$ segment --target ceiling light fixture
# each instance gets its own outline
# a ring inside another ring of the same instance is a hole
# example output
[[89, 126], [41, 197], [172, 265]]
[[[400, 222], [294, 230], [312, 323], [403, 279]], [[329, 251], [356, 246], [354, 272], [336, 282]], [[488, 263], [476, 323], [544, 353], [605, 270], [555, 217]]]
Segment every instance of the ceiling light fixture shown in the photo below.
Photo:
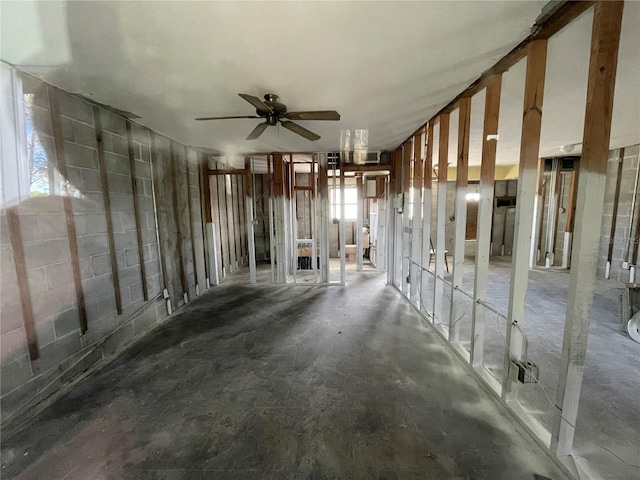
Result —
[[569, 153], [573, 152], [576, 146], [576, 144], [568, 144], [560, 147], [560, 151], [564, 153]]

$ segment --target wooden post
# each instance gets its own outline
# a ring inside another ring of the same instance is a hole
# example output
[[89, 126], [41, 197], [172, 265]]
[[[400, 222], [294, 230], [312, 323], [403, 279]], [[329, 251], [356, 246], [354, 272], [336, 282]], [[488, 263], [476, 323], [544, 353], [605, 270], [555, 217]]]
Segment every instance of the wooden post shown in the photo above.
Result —
[[459, 342], [460, 322], [465, 312], [463, 296], [459, 291], [462, 287], [463, 280], [464, 258], [466, 235], [467, 211], [468, 169], [471, 104], [471, 97], [462, 97], [459, 103], [458, 148], [458, 154], [456, 172], [456, 187], [454, 241], [454, 257], [452, 273], [451, 304], [449, 322], [449, 340], [454, 343]]
[[421, 268], [417, 265], [421, 265], [422, 235], [422, 198], [423, 182], [422, 175], [423, 165], [422, 152], [424, 143], [422, 142], [423, 131], [413, 136], [413, 155], [414, 159], [412, 195], [413, 197], [413, 209], [411, 223], [411, 262], [409, 271], [410, 273], [410, 299], [419, 308], [421, 303], [419, 286], [421, 277]]
[[483, 365], [485, 322], [485, 308], [478, 302], [487, 300], [487, 292], [491, 239], [491, 232], [493, 212], [496, 153], [497, 147], [497, 138], [488, 138], [497, 134], [499, 121], [502, 74], [490, 77], [486, 89], [481, 167], [479, 191], [480, 196], [478, 208], [474, 286], [474, 294], [472, 316], [470, 361], [473, 366], [479, 366]]
[[176, 158], [173, 140], [169, 140], [170, 144], [170, 162], [172, 167], [171, 171], [173, 211], [176, 230], [176, 245], [180, 270], [180, 276], [182, 292], [184, 298], [184, 302], [188, 303], [188, 288], [184, 264], [182, 242], [181, 211], [178, 202], [178, 162]]
[[326, 283], [330, 281], [329, 272], [329, 235], [328, 231], [330, 218], [328, 212], [329, 205], [328, 190], [328, 166], [326, 154], [318, 154], [318, 184], [317, 207], [318, 213], [320, 238], [319, 242], [320, 250], [320, 281]]
[[357, 206], [356, 233], [356, 268], [359, 273], [363, 270], [363, 236], [362, 232], [363, 228], [364, 202], [363, 179], [362, 174], [356, 174]]
[[[159, 203], [162, 196], [160, 189], [159, 180], [157, 177], [158, 153], [154, 131], [149, 131], [150, 155], [150, 161], [151, 173], [154, 196], [154, 200], [156, 219], [157, 237], [160, 261], [163, 283], [163, 294], [164, 298], [169, 299], [169, 282], [166, 263], [164, 236], [159, 207]], [[168, 307], [170, 307], [170, 303], [167, 303]], [[170, 314], [170, 308], [168, 310]]]
[[[571, 172], [570, 184], [568, 196], [566, 225], [563, 252], [563, 259], [562, 264], [563, 268], [569, 268], [571, 259], [571, 253], [573, 238], [574, 224], [576, 205], [577, 186], [578, 178], [579, 160], [577, 157], [574, 161], [573, 169]], [[613, 215], [613, 223], [615, 227], [616, 211]], [[617, 200], [615, 204], [617, 207]]]
[[128, 150], [129, 162], [131, 177], [132, 194], [134, 211], [134, 217], [136, 228], [136, 232], [139, 260], [139, 267], [144, 301], [148, 301], [148, 292], [144, 254], [140, 224], [140, 211], [138, 195], [138, 188], [135, 169], [135, 156], [133, 148], [133, 144], [131, 128], [131, 122], [127, 119], [125, 123], [126, 127]]
[[537, 264], [540, 246], [540, 242], [542, 238], [542, 223], [544, 208], [544, 189], [543, 185], [545, 160], [539, 157], [536, 178], [536, 185], [534, 207], [534, 225], [532, 231], [532, 239], [529, 262], [529, 268], [533, 269]]
[[[210, 184], [210, 180], [207, 171], [208, 169], [205, 164], [205, 155], [200, 153], [198, 156], [198, 173], [200, 197], [201, 221], [201, 227], [205, 268], [206, 288], [209, 288], [213, 277], [210, 270], [209, 265], [210, 260], [214, 254], [210, 248], [210, 241], [208, 241], [209, 229], [212, 222]], [[211, 241], [212, 245], [216, 242]]]
[[[426, 135], [426, 151], [423, 172], [424, 193], [423, 196], [422, 231], [421, 284], [421, 300], [422, 306], [421, 311], [427, 310], [425, 303], [428, 295], [430, 276], [428, 270], [430, 261], [431, 241], [431, 225], [432, 203], [432, 183], [433, 159], [434, 127], [433, 122], [429, 122]], [[433, 315], [433, 311], [427, 311], [427, 315]]]
[[345, 179], [344, 170], [341, 163], [340, 174], [340, 215], [339, 232], [340, 240], [339, 244], [340, 252], [340, 282], [344, 284], [346, 280], [345, 266], [346, 258], [345, 219]]
[[444, 280], [446, 212], [447, 186], [448, 160], [449, 133], [450, 127], [450, 117], [447, 112], [439, 117], [440, 124], [439, 129], [439, 150], [438, 173], [437, 204], [437, 228], [435, 252], [435, 271], [434, 294], [434, 309], [433, 316], [434, 324], [439, 324], [443, 323], [442, 310]]
[[[74, 285], [79, 316], [80, 329], [82, 334], [86, 332], [88, 328], [81, 274], [75, 225], [72, 202], [72, 197], [63, 194], [62, 199], [68, 238], [71, 264], [74, 278]], [[47, 91], [49, 102], [54, 140], [55, 152], [55, 158], [59, 173], [63, 178], [68, 179], [67, 164], [64, 148], [64, 144], [58, 99], [55, 88], [47, 84]]]
[[250, 284], [256, 284], [257, 281], [255, 246], [254, 223], [253, 187], [252, 158], [247, 156], [245, 159], [245, 167], [249, 172], [246, 176], [245, 187], [246, 231], [247, 231], [250, 279]]
[[411, 144], [411, 139], [403, 144], [403, 152], [402, 175], [403, 175], [402, 188], [403, 202], [401, 236], [402, 240], [401, 247], [401, 262], [402, 266], [401, 277], [402, 292], [408, 296], [409, 294], [410, 258], [411, 250], [411, 236], [410, 232], [411, 228], [410, 215], [409, 215], [411, 196], [410, 198], [411, 178], [411, 155], [412, 151]]
[[93, 114], [97, 144], [98, 162], [100, 174], [102, 194], [103, 198], [106, 221], [109, 251], [112, 274], [112, 278], [114, 289], [117, 314], [121, 316], [123, 312], [122, 306], [118, 267], [117, 262], [113, 225], [108, 179], [108, 175], [106, 169], [103, 138], [100, 115], [100, 110], [98, 106], [93, 106]]
[[191, 242], [192, 258], [194, 275], [195, 289], [196, 295], [199, 295], [200, 291], [199, 284], [200, 286], [197, 264], [197, 259], [195, 241], [195, 235], [194, 230], [191, 191], [191, 181], [189, 153], [189, 149], [185, 146], [184, 148], [185, 160], [186, 181], [187, 193], [186, 199], [188, 207], [187, 211], [189, 222], [189, 231]]
[[17, 207], [11, 207], [6, 210], [9, 234], [16, 274], [16, 280], [18, 287], [25, 331], [30, 358], [32, 361], [39, 358], [39, 352], [32, 305], [30, 287], [29, 283], [19, 219]]
[[522, 334], [515, 325], [523, 329], [525, 324], [524, 312], [525, 308], [525, 299], [528, 282], [528, 269], [531, 244], [531, 234], [533, 226], [533, 212], [538, 161], [546, 66], [547, 40], [537, 40], [529, 44], [528, 48], [524, 98], [524, 107], [521, 141], [514, 238], [512, 258], [511, 279], [508, 314], [508, 320], [504, 361], [502, 397], [508, 400], [515, 400], [517, 396], [516, 384], [509, 381], [509, 371], [511, 360], [522, 360], [524, 352]]
[[551, 448], [558, 455], [568, 455], [572, 449], [585, 361], [597, 261], [598, 257], [605, 189], [616, 73], [623, 9], [623, 2], [596, 2], [594, 10], [582, 153], [575, 219], [576, 228], [573, 249], [574, 253], [571, 267], [559, 381], [556, 398], [556, 406], [562, 414], [555, 419]]

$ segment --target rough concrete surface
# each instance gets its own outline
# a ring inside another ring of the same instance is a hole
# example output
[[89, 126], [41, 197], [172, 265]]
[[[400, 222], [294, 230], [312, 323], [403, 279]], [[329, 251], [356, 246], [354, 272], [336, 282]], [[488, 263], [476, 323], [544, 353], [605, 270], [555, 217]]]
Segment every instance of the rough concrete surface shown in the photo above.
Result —
[[393, 287], [384, 285], [385, 273], [349, 274], [347, 286], [248, 286], [234, 278], [197, 299], [53, 403], [25, 429], [2, 438], [2, 478], [37, 479], [150, 478], [283, 478], [344, 479], [355, 478], [504, 479], [565, 478], [543, 451], [511, 419], [468, 370]]

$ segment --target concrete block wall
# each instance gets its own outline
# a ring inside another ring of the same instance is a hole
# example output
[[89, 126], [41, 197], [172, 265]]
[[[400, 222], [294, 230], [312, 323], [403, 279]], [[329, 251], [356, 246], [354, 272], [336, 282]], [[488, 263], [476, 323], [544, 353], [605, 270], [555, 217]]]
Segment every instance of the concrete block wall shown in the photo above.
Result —
[[[625, 148], [624, 158], [615, 232], [613, 239], [614, 244], [611, 266], [610, 280], [625, 283], [629, 281], [629, 270], [623, 268], [623, 263], [626, 259], [627, 241], [629, 245], [629, 258], [633, 250], [635, 231], [635, 225], [637, 217], [640, 213], [640, 194], [637, 198], [635, 216], [632, 207], [634, 192], [634, 186], [639, 160], [640, 145], [634, 145]], [[604, 278], [605, 267], [607, 259], [609, 243], [611, 236], [611, 229], [619, 154], [619, 149], [609, 151], [607, 178], [605, 189], [605, 199], [599, 256], [598, 261], [597, 274], [598, 278]]]
[[[196, 151], [176, 143], [170, 149], [170, 140], [157, 134], [151, 142], [152, 131], [134, 124], [130, 127], [134, 160], [133, 179], [136, 185], [143, 259], [139, 258], [128, 138], [124, 118], [104, 108], [97, 109], [102, 129], [105, 169], [109, 191], [114, 248], [120, 287], [122, 314], [117, 313], [104, 196], [99, 165], [94, 106], [73, 95], [53, 88], [59, 107], [59, 116], [52, 116], [47, 86], [25, 76], [25, 86], [31, 94], [33, 126], [49, 162], [56, 168], [53, 122], [59, 122], [60, 141], [67, 167], [67, 179], [62, 179], [61, 189], [70, 195], [78, 253], [78, 260], [87, 321], [87, 332], [81, 331], [65, 212], [60, 194], [27, 197], [3, 206], [0, 216], [1, 289], [0, 293], [1, 391], [2, 422], [9, 420], [58, 390], [60, 386], [167, 317], [166, 306], [161, 297], [164, 284], [160, 260], [157, 230], [161, 232], [167, 269], [167, 282], [174, 309], [183, 303], [176, 230], [176, 217], [181, 226], [182, 252], [189, 298], [195, 297], [196, 271], [201, 291], [205, 289], [200, 190]], [[13, 208], [18, 215], [39, 358], [31, 360], [27, 346], [26, 332], [6, 208]], [[174, 161], [179, 174], [175, 184], [178, 191], [177, 218], [172, 203]], [[140, 261], [145, 264], [148, 301], [144, 301]], [[3, 187], [21, 179], [3, 178]], [[154, 180], [162, 195], [154, 200]], [[19, 162], [18, 158], [3, 158], [2, 162]], [[190, 191], [186, 185], [187, 167], [190, 175]], [[157, 164], [150, 164], [154, 149]]]

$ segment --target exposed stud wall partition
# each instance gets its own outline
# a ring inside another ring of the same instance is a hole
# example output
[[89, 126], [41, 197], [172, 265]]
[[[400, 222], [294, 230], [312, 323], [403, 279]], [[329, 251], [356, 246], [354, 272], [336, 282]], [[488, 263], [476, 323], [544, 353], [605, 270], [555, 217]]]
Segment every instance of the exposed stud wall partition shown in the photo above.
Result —
[[443, 319], [442, 306], [444, 299], [445, 244], [446, 214], [447, 186], [448, 154], [449, 132], [450, 128], [449, 121], [449, 113], [444, 113], [439, 118], [439, 141], [438, 164], [437, 210], [437, 228], [435, 248], [434, 308], [433, 319], [433, 324], [440, 324], [445, 323], [445, 319]]
[[[466, 186], [465, 168], [468, 152], [468, 116], [470, 98], [486, 87], [477, 226], [470, 355], [457, 346], [454, 350], [507, 406], [513, 415], [541, 445], [546, 446], [567, 472], [571, 469], [564, 456], [571, 454], [587, 346], [590, 313], [598, 255], [603, 269], [609, 248], [601, 242], [611, 230], [608, 210], [603, 209], [608, 164], [618, 152], [608, 152], [622, 11], [622, 2], [566, 2], [526, 40], [426, 123], [427, 135], [423, 180], [421, 286], [418, 293], [410, 285], [410, 301], [436, 325], [435, 330], [453, 346], [459, 339], [456, 325], [459, 314], [455, 296], [462, 283], [461, 273], [465, 238]], [[594, 4], [595, 5], [583, 144], [583, 156], [568, 182], [566, 232], [562, 248], [544, 248], [552, 253], [563, 256], [562, 266], [572, 265], [559, 380], [555, 405], [554, 428], [551, 432], [524, 405], [529, 400], [518, 398], [518, 382], [513, 380], [512, 361], [526, 360], [525, 303], [534, 232], [534, 199], [544, 191], [535, 191], [541, 176], [539, 154], [548, 39]], [[519, 172], [508, 310], [505, 335], [506, 343], [500, 378], [492, 376], [493, 362], [485, 368], [485, 316], [501, 315], [487, 300], [496, 168], [496, 150], [503, 74], [523, 58], [526, 62], [526, 70]], [[460, 107], [453, 271], [451, 285], [445, 277], [444, 266], [445, 231], [447, 212], [447, 165], [449, 142], [449, 113]], [[388, 278], [403, 294], [407, 294], [405, 278], [407, 270], [402, 264], [407, 256], [406, 233], [410, 232], [411, 260], [415, 261], [416, 223], [420, 215], [417, 205], [418, 192], [414, 190], [413, 230], [407, 229], [408, 209], [396, 210], [394, 234], [388, 237], [396, 245], [389, 245], [389, 265], [397, 264]], [[408, 145], [418, 139], [419, 129], [395, 150], [392, 174], [393, 193], [408, 195], [406, 156]], [[435, 207], [431, 208], [430, 175], [434, 124], [439, 122], [438, 173], [438, 189]], [[449, 329], [443, 328], [442, 303], [447, 296], [443, 290], [447, 284], [453, 291]], [[435, 221], [435, 276], [429, 270], [428, 231]], [[611, 168], [608, 188], [613, 192], [615, 171]], [[629, 147], [634, 153], [624, 157], [637, 162], [637, 147]], [[425, 298], [433, 296], [433, 312], [425, 302]], [[432, 292], [428, 283], [432, 277], [435, 285]], [[601, 231], [603, 212], [606, 231]], [[419, 158], [414, 144], [414, 160]], [[414, 188], [417, 174], [414, 163]], [[621, 236], [633, 236], [633, 230]], [[431, 221], [430, 209], [436, 212]], [[410, 280], [415, 276], [412, 265]]]
[[585, 360], [596, 269], [601, 230], [615, 83], [623, 8], [623, 2], [597, 2], [594, 12], [585, 119], [575, 219], [576, 229], [571, 269], [559, 383], [557, 391], [556, 404], [563, 416], [557, 420], [552, 439], [552, 447], [558, 455], [569, 455], [572, 448]]
[[414, 136], [413, 141], [413, 156], [414, 160], [413, 177], [413, 187], [411, 191], [412, 197], [413, 209], [411, 223], [411, 241], [410, 284], [410, 299], [415, 305], [420, 305], [420, 288], [421, 270], [420, 265], [422, 245], [422, 200], [423, 182], [422, 178], [423, 170], [423, 137], [422, 132]]
[[524, 339], [521, 332], [525, 325], [524, 310], [528, 279], [528, 269], [534, 214], [533, 209], [535, 201], [535, 196], [542, 116], [547, 50], [547, 40], [537, 40], [529, 44], [528, 48], [524, 98], [523, 115], [515, 225], [514, 244], [512, 258], [511, 279], [508, 314], [509, 323], [506, 334], [506, 346], [504, 364], [503, 397], [508, 400], [516, 399], [517, 385], [508, 381], [510, 363], [512, 359], [522, 360], [524, 353]]
[[461, 291], [463, 279], [464, 259], [467, 219], [467, 199], [469, 148], [470, 122], [471, 112], [471, 99], [467, 97], [461, 99], [459, 103], [458, 150], [456, 172], [457, 172], [456, 185], [454, 245], [452, 271], [451, 305], [449, 323], [449, 340], [455, 343], [459, 342], [460, 321], [464, 315], [464, 302]]
[[502, 75], [494, 75], [488, 81], [486, 89], [481, 166], [481, 175], [479, 188], [480, 200], [479, 198], [476, 238], [476, 248], [471, 340], [470, 362], [474, 367], [483, 365], [485, 325], [485, 307], [479, 302], [486, 302], [491, 242], [491, 233], [494, 197], [494, 187], [497, 141], [493, 136], [497, 135], [499, 120]]

